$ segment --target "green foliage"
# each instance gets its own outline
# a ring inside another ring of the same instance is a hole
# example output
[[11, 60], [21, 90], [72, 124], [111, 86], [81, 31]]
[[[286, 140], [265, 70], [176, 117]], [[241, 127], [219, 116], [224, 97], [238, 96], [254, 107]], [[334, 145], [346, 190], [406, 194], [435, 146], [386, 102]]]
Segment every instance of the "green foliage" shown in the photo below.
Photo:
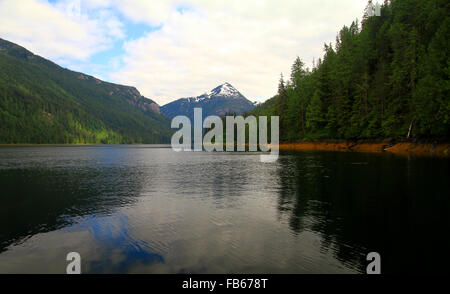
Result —
[[385, 2], [381, 9], [381, 16], [370, 16], [366, 13], [361, 25], [356, 21], [342, 29], [337, 36], [334, 48], [329, 43], [324, 46], [324, 57], [317, 62], [312, 70], [305, 69], [302, 61], [298, 57], [292, 66], [291, 81], [282, 87], [280, 82], [278, 94], [254, 110], [253, 115], [280, 115], [280, 140], [289, 141], [318, 138], [347, 139], [401, 138], [407, 135], [410, 124], [413, 123], [413, 136], [417, 138], [450, 138], [450, 115], [449, 82], [450, 64], [449, 57], [450, 23], [449, 2], [444, 0], [394, 0]]
[[307, 107], [306, 116], [306, 127], [314, 132], [315, 132], [323, 128], [324, 118], [323, 120], [322, 105], [321, 99], [317, 91], [316, 91], [312, 98], [310, 103]]
[[150, 105], [154, 102], [143, 97], [133, 88], [104, 82], [91, 77], [62, 68], [51, 62], [33, 54], [18, 45], [0, 39], [0, 144], [63, 144], [67, 143], [76, 144], [151, 143], [158, 143], [169, 142], [171, 132], [168, 119], [150, 110]]

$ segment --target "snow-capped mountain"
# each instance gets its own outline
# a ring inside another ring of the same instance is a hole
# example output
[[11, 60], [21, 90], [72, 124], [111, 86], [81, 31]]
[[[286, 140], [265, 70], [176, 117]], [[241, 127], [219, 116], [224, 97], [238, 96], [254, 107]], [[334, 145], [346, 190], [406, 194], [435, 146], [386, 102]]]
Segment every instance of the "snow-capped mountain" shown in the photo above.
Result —
[[245, 98], [239, 91], [235, 89], [232, 85], [228, 83], [224, 83], [210, 91], [207, 95], [210, 97], [215, 96], [220, 96], [230, 98]]
[[252, 110], [255, 107], [253, 103], [247, 99], [236, 89], [230, 83], [225, 83], [220, 85], [206, 93], [196, 97], [182, 98], [167, 104], [161, 107], [162, 113], [171, 118], [172, 118], [178, 115], [185, 115], [191, 118], [193, 117], [193, 112], [194, 108], [202, 108], [204, 117], [211, 115], [217, 115], [222, 116], [228, 113], [233, 113], [240, 114], [244, 112]]
[[183, 99], [188, 99], [193, 102], [196, 102], [201, 101], [206, 99], [217, 98], [217, 97], [233, 99], [245, 98], [243, 95], [230, 84], [229, 83], [225, 83], [221, 85], [220, 85], [208, 92], [196, 97], [182, 98]]

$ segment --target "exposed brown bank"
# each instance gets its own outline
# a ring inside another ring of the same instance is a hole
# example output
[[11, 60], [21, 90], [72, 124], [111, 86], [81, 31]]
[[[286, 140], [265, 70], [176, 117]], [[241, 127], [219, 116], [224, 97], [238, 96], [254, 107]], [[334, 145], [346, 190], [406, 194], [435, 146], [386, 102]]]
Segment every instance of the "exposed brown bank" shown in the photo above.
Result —
[[377, 153], [386, 152], [403, 155], [437, 156], [438, 157], [450, 157], [450, 143], [425, 143], [403, 142], [394, 143], [386, 142], [300, 142], [296, 143], [280, 143], [280, 150], [321, 151], [331, 151], [354, 152], [372, 152]]

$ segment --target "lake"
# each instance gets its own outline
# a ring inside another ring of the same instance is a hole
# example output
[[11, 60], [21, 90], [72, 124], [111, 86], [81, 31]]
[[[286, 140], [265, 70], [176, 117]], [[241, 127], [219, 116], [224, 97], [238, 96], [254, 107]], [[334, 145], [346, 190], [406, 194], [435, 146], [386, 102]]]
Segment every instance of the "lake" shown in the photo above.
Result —
[[430, 272], [448, 271], [448, 258], [450, 223], [450, 160], [437, 158], [404, 157], [387, 154], [320, 152], [282, 152], [276, 163], [260, 163], [259, 153], [235, 153], [175, 152], [166, 146], [148, 145], [127, 145], [123, 146], [46, 146], [0, 147], [0, 273], [66, 273], [66, 256], [70, 251], [81, 254], [82, 273], [366, 273], [366, 255], [373, 251], [381, 254], [381, 273]]

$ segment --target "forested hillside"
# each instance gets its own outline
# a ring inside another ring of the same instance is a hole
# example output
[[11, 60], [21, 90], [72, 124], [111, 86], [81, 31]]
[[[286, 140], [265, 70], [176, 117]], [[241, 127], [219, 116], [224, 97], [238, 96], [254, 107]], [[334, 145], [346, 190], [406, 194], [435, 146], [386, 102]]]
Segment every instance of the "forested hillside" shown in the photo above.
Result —
[[307, 69], [299, 57], [293, 64], [291, 77], [285, 80], [281, 77], [277, 95], [255, 109], [252, 113], [258, 115], [279, 115], [281, 139], [285, 141], [294, 141], [320, 138], [327, 139], [363, 139], [386, 138], [450, 138], [449, 56], [450, 24], [449, 0], [394, 0], [383, 3], [380, 16], [370, 16], [367, 9], [362, 22], [355, 21], [349, 27], [344, 26], [337, 36], [335, 44], [325, 44], [323, 58], [317, 60], [313, 68]]
[[68, 70], [40, 57], [13, 43], [0, 39], [0, 144], [13, 144], [28, 143], [37, 144], [120, 143], [163, 143], [170, 142], [170, 136], [169, 119], [161, 115], [159, 107], [156, 103], [142, 96], [135, 88], [108, 83], [90, 76]]

